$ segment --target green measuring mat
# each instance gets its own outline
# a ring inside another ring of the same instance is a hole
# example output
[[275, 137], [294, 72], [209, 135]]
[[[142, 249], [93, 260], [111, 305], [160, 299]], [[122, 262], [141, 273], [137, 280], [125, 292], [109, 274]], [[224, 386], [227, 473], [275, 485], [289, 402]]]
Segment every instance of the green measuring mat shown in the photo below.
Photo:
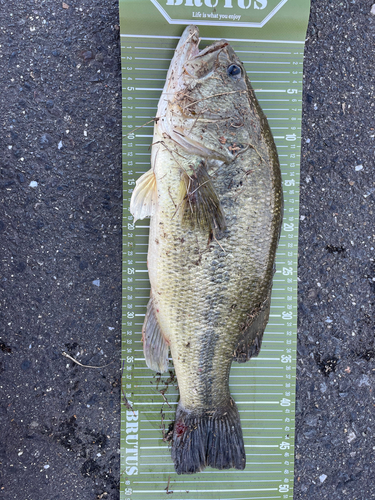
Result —
[[[157, 500], [169, 497], [175, 500], [190, 499], [219, 500], [292, 499], [294, 475], [294, 415], [297, 315], [297, 270], [302, 87], [304, 42], [310, 5], [308, 0], [120, 0], [123, 101], [123, 205], [122, 398], [121, 431], [121, 500]], [[179, 475], [175, 473], [168, 443], [163, 437], [174, 420], [178, 397], [177, 381], [170, 361], [169, 373], [161, 376], [147, 368], [143, 353], [141, 332], [150, 292], [147, 265], [149, 218], [134, 224], [129, 205], [136, 180], [149, 169], [154, 119], [170, 62], [179, 39], [187, 23], [199, 25], [201, 40], [200, 48], [222, 38], [227, 39], [244, 64], [258, 100], [269, 121], [278, 151], [282, 172], [284, 195], [284, 219], [277, 254], [270, 317], [259, 356], [242, 365], [233, 361], [230, 376], [230, 390], [239, 410], [244, 438], [247, 464], [244, 471], [232, 469], [222, 471], [208, 468], [194, 475]]]

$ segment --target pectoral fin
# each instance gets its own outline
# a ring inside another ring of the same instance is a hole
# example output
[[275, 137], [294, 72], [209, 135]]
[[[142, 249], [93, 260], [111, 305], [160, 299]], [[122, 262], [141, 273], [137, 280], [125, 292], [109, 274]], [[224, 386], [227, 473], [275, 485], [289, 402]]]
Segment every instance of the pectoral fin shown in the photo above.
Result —
[[134, 217], [135, 221], [139, 219], [143, 219], [146, 217], [154, 215], [157, 207], [158, 197], [156, 179], [155, 175], [152, 169], [150, 169], [137, 180], [135, 189], [132, 194], [130, 205], [130, 211]]
[[142, 330], [143, 349], [147, 366], [154, 371], [162, 373], [167, 371], [168, 367], [169, 359], [168, 360], [169, 347], [167, 342], [163, 335], [156, 317], [153, 300], [152, 296], [148, 304], [145, 318]]
[[180, 202], [182, 223], [187, 225], [188, 228], [193, 229], [198, 228], [204, 230], [224, 230], [226, 226], [225, 219], [219, 199], [210, 177], [206, 170], [203, 161], [197, 169], [190, 176], [185, 172], [182, 173], [180, 189]]
[[242, 332], [237, 348], [234, 353], [234, 361], [240, 362], [246, 362], [252, 357], [256, 357], [260, 351], [264, 331], [268, 322], [270, 311], [270, 301], [271, 291], [266, 300], [261, 304], [257, 310], [253, 312], [248, 316], [248, 320]]

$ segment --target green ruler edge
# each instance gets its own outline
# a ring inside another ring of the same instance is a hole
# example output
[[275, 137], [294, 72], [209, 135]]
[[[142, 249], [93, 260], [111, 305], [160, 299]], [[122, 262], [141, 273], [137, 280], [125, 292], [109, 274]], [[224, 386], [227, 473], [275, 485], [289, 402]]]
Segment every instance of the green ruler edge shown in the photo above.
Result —
[[[282, 172], [285, 204], [283, 226], [277, 254], [270, 318], [264, 337], [260, 356], [245, 364], [233, 363], [230, 376], [231, 393], [239, 408], [244, 436], [247, 464], [245, 471], [220, 471], [209, 468], [199, 474], [179, 476], [175, 473], [168, 444], [163, 437], [174, 417], [178, 399], [178, 391], [172, 363], [168, 374], [158, 375], [146, 367], [142, 348], [141, 331], [150, 291], [147, 268], [148, 233], [149, 219], [134, 224], [129, 209], [130, 198], [137, 178], [150, 168], [150, 146], [152, 142], [153, 123], [148, 123], [155, 115], [158, 102], [172, 55], [184, 25], [170, 25], [155, 6], [156, 0], [120, 1], [123, 101], [123, 283], [122, 316], [122, 370], [121, 457], [120, 500], [155, 500], [168, 498], [220, 500], [293, 499], [296, 336], [297, 328], [297, 269], [302, 86], [304, 39], [310, 4], [307, 0], [292, 0], [274, 3], [282, 6], [273, 19], [262, 28], [199, 26], [202, 38], [201, 47], [223, 37], [227, 38], [244, 63], [260, 104], [268, 118], [278, 150]], [[192, 8], [185, 7], [187, 16], [192, 14]], [[281, 18], [279, 30], [276, 18], [280, 13]], [[285, 19], [289, 15], [287, 27]]]

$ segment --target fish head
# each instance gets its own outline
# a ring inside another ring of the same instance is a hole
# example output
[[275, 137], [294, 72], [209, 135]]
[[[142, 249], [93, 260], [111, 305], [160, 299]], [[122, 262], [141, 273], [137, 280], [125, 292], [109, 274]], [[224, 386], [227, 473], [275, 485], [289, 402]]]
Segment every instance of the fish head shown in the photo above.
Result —
[[[229, 95], [247, 93], [246, 72], [242, 63], [232, 48], [227, 40], [220, 40], [202, 50], [196, 55], [188, 59], [183, 65], [184, 73], [182, 77], [185, 89], [195, 89], [197, 86], [202, 94], [202, 100], [212, 99], [204, 108], [217, 106], [219, 102], [222, 104], [222, 97]], [[222, 113], [229, 112], [232, 110], [223, 108]]]
[[[161, 131], [182, 147], [188, 153], [225, 162], [232, 161], [234, 156], [232, 143], [245, 143], [249, 141], [248, 133], [245, 129], [244, 115], [249, 107], [249, 84], [244, 67], [227, 40], [220, 40], [199, 51], [199, 34], [197, 26], [188, 26], [184, 32], [178, 45], [169, 71], [165, 88], [164, 113], [159, 124]], [[229, 141], [218, 140], [224, 135], [232, 134]]]

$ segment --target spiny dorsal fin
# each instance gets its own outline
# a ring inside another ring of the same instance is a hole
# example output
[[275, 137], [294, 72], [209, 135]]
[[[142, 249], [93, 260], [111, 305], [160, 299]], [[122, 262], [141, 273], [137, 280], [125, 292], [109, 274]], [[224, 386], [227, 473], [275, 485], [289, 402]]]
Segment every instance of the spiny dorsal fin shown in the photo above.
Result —
[[130, 205], [130, 211], [134, 217], [134, 222], [139, 219], [143, 219], [146, 217], [154, 215], [156, 210], [158, 197], [156, 179], [155, 175], [152, 169], [143, 174], [136, 182], [136, 186], [132, 194]]
[[151, 296], [148, 304], [145, 318], [142, 330], [143, 349], [147, 366], [154, 371], [162, 373], [167, 371], [169, 361], [168, 356], [169, 350], [169, 346], [163, 335], [156, 317], [153, 299]]
[[186, 172], [182, 172], [180, 188], [180, 204], [182, 223], [187, 225], [192, 230], [197, 228], [208, 231], [215, 230], [224, 230], [226, 226], [224, 216], [221, 205], [211, 179], [205, 168], [204, 162], [201, 162], [198, 168], [189, 176]]

